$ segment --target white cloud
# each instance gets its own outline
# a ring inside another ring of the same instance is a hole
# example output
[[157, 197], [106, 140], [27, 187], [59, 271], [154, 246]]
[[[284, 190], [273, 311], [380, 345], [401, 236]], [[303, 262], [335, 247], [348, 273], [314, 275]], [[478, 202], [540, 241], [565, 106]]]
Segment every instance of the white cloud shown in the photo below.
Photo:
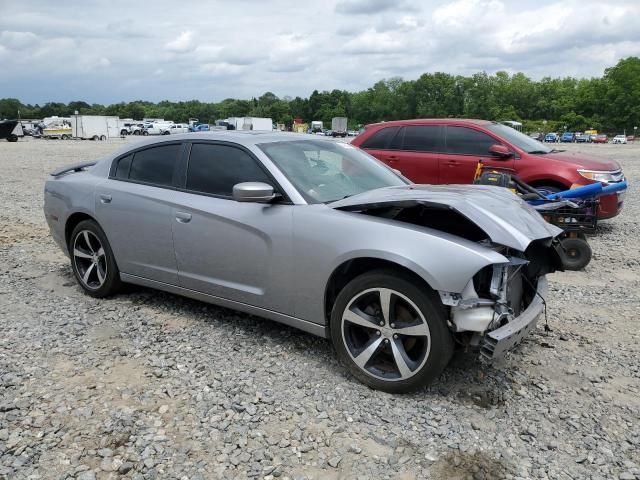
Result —
[[33, 46], [39, 42], [38, 36], [31, 32], [27, 31], [2, 31], [0, 34], [0, 44], [6, 48], [18, 51]]
[[165, 45], [166, 50], [172, 52], [181, 53], [185, 53], [191, 51], [195, 48], [195, 44], [193, 40], [193, 31], [183, 31], [179, 36]]

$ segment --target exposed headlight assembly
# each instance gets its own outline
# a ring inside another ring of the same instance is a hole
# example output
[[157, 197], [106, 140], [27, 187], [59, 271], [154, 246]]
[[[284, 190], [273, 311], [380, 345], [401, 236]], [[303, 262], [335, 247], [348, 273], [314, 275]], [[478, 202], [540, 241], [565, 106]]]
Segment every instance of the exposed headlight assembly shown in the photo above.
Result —
[[578, 173], [583, 177], [593, 181], [599, 182], [608, 183], [616, 181], [613, 175], [615, 172], [578, 169]]

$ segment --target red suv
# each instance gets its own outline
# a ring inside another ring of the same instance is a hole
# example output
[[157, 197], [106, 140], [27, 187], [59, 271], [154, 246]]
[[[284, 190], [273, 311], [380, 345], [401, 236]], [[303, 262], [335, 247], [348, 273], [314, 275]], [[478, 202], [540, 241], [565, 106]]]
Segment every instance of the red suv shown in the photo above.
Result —
[[[616, 161], [599, 159], [575, 153], [567, 153], [541, 143], [503, 124], [481, 120], [430, 119], [393, 121], [368, 125], [363, 133], [351, 142], [400, 172], [415, 183], [436, 184], [472, 184], [478, 160], [482, 159], [486, 165], [512, 169], [519, 178], [535, 187], [549, 191], [559, 191], [568, 189], [575, 185], [586, 185], [594, 182], [611, 183], [623, 181], [624, 177], [621, 167]], [[615, 217], [622, 208], [624, 192], [601, 197], [599, 218], [603, 219]]]

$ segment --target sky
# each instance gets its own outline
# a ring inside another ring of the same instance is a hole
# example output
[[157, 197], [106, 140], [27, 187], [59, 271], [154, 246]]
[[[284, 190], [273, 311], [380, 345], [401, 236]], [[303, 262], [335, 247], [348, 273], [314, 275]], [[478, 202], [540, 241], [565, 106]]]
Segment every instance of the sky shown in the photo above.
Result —
[[249, 99], [270, 91], [281, 97], [309, 96], [313, 90], [345, 89], [351, 91], [364, 90], [383, 78], [400, 77], [413, 80], [423, 73], [439, 71], [465, 75], [481, 71], [523, 72], [532, 78], [568, 76], [597, 77], [623, 57], [640, 56], [640, 0], [421, 0], [324, 0], [318, 1], [270, 0], [146, 0], [79, 0], [74, 2], [62, 0], [0, 0], [0, 98], [13, 97], [29, 104], [76, 100], [106, 104], [139, 99], [152, 101], [196, 99], [209, 102], [232, 98]]

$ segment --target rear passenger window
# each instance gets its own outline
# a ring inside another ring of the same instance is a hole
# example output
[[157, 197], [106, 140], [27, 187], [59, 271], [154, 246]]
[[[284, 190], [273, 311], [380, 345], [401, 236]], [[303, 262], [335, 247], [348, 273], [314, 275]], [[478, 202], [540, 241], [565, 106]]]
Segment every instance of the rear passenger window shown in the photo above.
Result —
[[446, 140], [447, 146], [447, 152], [453, 154], [466, 154], [482, 156], [488, 156], [490, 146], [501, 143], [492, 137], [482, 132], [464, 127], [447, 126]]
[[405, 127], [403, 150], [425, 152], [436, 152], [440, 151], [440, 137], [441, 127], [436, 125], [420, 125], [416, 126], [409, 126]]
[[122, 179], [127, 179], [129, 175], [129, 171], [131, 164], [132, 159], [134, 154], [131, 154], [118, 160], [115, 173], [115, 177]]
[[389, 128], [384, 128], [376, 132], [362, 144], [362, 148], [367, 149], [387, 149], [391, 141], [399, 129], [399, 127], [387, 127]]
[[273, 185], [272, 181], [251, 156], [241, 149], [224, 145], [206, 144], [194, 144], [191, 149], [188, 167], [186, 188], [193, 191], [223, 196], [232, 196], [233, 185], [244, 182], [262, 182]]
[[171, 186], [175, 166], [181, 148], [181, 144], [171, 144], [150, 148], [136, 152], [131, 163], [129, 179], [141, 182], [149, 183], [162, 186]]

